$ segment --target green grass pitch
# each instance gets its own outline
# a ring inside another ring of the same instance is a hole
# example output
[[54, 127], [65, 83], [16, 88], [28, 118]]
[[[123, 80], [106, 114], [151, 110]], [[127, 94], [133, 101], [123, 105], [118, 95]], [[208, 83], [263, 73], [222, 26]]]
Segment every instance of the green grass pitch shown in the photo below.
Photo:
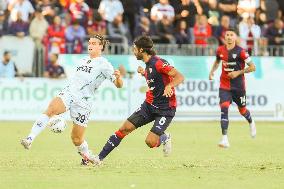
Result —
[[[256, 139], [250, 139], [249, 130], [246, 122], [231, 122], [229, 129], [229, 138], [231, 146], [229, 149], [220, 149], [217, 145], [221, 137], [218, 122], [174, 122], [168, 130], [173, 136], [173, 154], [165, 159], [162, 155], [162, 149], [149, 149], [144, 142], [146, 136], [151, 127], [150, 125], [144, 126], [125, 138], [117, 149], [112, 152], [105, 161], [103, 167], [81, 167], [80, 158], [71, 142], [70, 136], [71, 126], [69, 122], [68, 129], [61, 134], [55, 134], [46, 129], [35, 141], [30, 151], [24, 150], [18, 141], [29, 132], [32, 122], [10, 122], [0, 121], [0, 136], [1, 140], [0, 151], [0, 189], [132, 189], [218, 189], [284, 189], [284, 123], [261, 122], [257, 123], [258, 134]], [[92, 150], [98, 153], [110, 135], [121, 126], [121, 122], [90, 122], [85, 136]]]

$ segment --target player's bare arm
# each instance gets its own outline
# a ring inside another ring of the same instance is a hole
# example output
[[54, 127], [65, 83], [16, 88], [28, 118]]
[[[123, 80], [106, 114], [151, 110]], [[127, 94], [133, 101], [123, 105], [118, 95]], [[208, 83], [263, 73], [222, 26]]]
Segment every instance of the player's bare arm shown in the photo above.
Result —
[[114, 82], [115, 86], [118, 88], [122, 88], [123, 84], [123, 80], [121, 79], [121, 75], [119, 70], [115, 70], [113, 75], [117, 78], [116, 79]]
[[173, 77], [173, 79], [165, 88], [163, 96], [170, 97], [173, 95], [173, 91], [172, 88], [175, 87], [184, 81], [184, 76], [178, 71], [174, 68], [172, 68], [168, 73], [169, 76]]
[[216, 59], [213, 65], [209, 74], [209, 80], [213, 80], [214, 74], [214, 72], [218, 69], [219, 65], [220, 62]]
[[246, 69], [230, 72], [228, 75], [231, 79], [233, 79], [239, 76], [240, 75], [244, 75], [242, 74], [253, 72], [256, 70], [255, 65], [253, 62], [249, 62], [247, 65], [249, 66], [245, 68]]

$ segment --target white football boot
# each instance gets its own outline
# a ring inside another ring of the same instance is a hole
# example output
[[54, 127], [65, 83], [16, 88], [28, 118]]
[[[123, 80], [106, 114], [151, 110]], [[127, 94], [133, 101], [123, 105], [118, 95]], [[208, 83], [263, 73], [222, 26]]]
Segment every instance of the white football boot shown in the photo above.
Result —
[[222, 138], [222, 139], [218, 144], [219, 147], [224, 148], [229, 148], [230, 146], [227, 135], [223, 135]]
[[172, 151], [172, 150], [171, 135], [169, 133], [165, 133], [167, 137], [167, 138], [163, 144], [162, 142], [163, 146], [163, 152], [165, 157], [168, 157]]
[[252, 138], [255, 138], [256, 136], [256, 126], [254, 121], [253, 119], [252, 123], [249, 124], [250, 130], [250, 134]]
[[25, 138], [21, 140], [21, 146], [22, 144], [24, 148], [28, 150], [31, 148], [32, 140], [28, 138]]
[[89, 150], [89, 152], [84, 154], [84, 153], [77, 152], [83, 157], [81, 164], [82, 165], [88, 165], [89, 162], [93, 164], [98, 166], [102, 164], [103, 161], [100, 160], [98, 156], [93, 154], [92, 151]]

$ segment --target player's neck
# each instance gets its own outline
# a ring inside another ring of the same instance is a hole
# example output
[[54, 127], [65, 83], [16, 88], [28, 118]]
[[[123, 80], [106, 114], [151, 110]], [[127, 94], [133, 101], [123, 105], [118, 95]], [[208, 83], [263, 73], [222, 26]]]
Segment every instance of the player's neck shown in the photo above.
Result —
[[95, 54], [89, 54], [89, 55], [91, 59], [96, 58], [101, 56], [101, 53], [97, 53]]
[[145, 54], [144, 56], [143, 54], [143, 62], [148, 63], [152, 56], [152, 55]]
[[236, 45], [236, 43], [231, 43], [233, 44], [226, 44], [226, 48], [229, 50], [232, 50]]

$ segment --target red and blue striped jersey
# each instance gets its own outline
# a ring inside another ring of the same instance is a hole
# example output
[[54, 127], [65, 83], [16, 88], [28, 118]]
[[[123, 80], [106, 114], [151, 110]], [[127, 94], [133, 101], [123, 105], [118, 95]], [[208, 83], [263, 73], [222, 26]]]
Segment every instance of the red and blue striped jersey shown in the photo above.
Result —
[[230, 90], [245, 90], [245, 78], [244, 74], [240, 75], [236, 78], [232, 79], [227, 74], [233, 71], [243, 70], [245, 68], [245, 64], [251, 62], [251, 59], [249, 55], [244, 49], [239, 46], [236, 45], [233, 49], [229, 50], [225, 47], [227, 46], [222, 46], [218, 47], [216, 54], [217, 61], [221, 61], [222, 65], [222, 73], [220, 79], [220, 87], [221, 89]]
[[146, 79], [148, 87], [148, 91], [146, 93], [146, 102], [157, 108], [162, 109], [169, 109], [174, 108], [177, 106], [176, 99], [175, 90], [173, 87], [172, 89], [174, 93], [171, 97], [167, 97], [163, 96], [164, 91], [165, 87], [166, 86], [171, 82], [173, 78], [167, 74], [173, 68], [166, 60], [162, 59], [157, 56], [152, 56], [148, 62], [146, 62], [145, 75], [144, 75]]

